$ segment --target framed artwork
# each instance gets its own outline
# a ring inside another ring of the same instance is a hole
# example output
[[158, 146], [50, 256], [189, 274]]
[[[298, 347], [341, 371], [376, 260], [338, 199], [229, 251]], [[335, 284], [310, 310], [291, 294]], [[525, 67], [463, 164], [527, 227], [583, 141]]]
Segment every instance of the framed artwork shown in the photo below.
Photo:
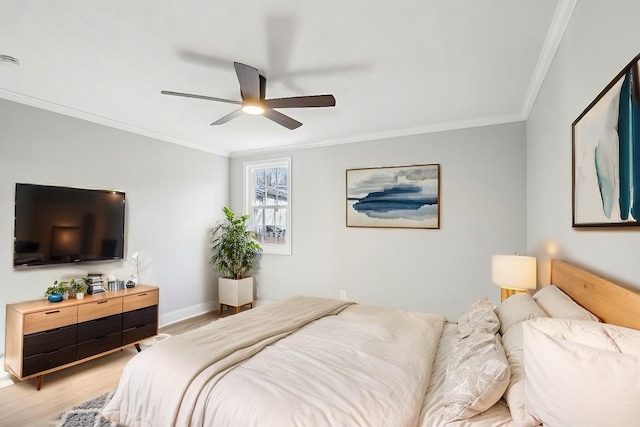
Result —
[[439, 164], [422, 165], [352, 169], [346, 170], [346, 226], [351, 227], [377, 227], [439, 229], [440, 199], [440, 179]]
[[632, 226], [640, 226], [640, 72], [639, 67], [640, 55], [637, 55], [609, 84], [572, 124], [573, 152], [573, 227]]

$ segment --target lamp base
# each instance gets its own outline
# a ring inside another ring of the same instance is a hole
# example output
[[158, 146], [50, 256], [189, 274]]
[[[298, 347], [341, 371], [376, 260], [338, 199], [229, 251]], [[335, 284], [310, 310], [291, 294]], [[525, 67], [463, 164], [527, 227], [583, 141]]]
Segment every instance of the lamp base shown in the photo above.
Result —
[[524, 289], [517, 289], [501, 288], [501, 301], [503, 301], [509, 297], [517, 293], [525, 293], [528, 291]]

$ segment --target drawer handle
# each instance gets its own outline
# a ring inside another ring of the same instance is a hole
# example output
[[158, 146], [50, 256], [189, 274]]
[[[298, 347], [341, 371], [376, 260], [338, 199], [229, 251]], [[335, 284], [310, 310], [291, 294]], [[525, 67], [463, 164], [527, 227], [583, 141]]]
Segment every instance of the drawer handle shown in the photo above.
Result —
[[136, 295], [140, 297], [142, 296], [146, 296], [147, 294], [148, 293], [145, 293], [141, 294]]
[[51, 314], [60, 313], [60, 310], [57, 310], [53, 311], [45, 312], [45, 315]]
[[38, 356], [45, 356], [50, 354], [55, 353], [61, 350], [60, 347], [59, 349], [55, 349], [47, 352], [42, 352], [29, 357]]
[[108, 300], [104, 300], [106, 301], [100, 301], [96, 303], [98, 304], [103, 304], [108, 302]]

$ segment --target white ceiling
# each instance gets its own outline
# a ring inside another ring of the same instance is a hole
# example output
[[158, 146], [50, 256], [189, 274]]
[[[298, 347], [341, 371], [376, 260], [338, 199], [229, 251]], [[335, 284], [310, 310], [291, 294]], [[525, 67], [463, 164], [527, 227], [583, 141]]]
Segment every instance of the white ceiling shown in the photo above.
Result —
[[[223, 155], [286, 146], [322, 145], [526, 119], [576, 0], [367, 0], [238, 0], [230, 1], [180, 0], [0, 0], [0, 53], [20, 59], [19, 67], [0, 62], [0, 97]], [[280, 110], [304, 124], [293, 132], [262, 117], [243, 115], [220, 127], [209, 124], [238, 107], [230, 104], [160, 95], [161, 89], [239, 100], [239, 88], [233, 65], [234, 60], [256, 67], [267, 79], [267, 98], [332, 93], [337, 101], [336, 107]]]

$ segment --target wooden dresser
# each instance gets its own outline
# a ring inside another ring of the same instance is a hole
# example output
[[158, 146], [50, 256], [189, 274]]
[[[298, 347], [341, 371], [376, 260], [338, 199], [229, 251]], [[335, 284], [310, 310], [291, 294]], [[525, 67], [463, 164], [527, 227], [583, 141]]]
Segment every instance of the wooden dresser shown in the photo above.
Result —
[[84, 299], [69, 299], [56, 303], [52, 303], [45, 299], [6, 305], [5, 360], [4, 369], [22, 380], [38, 377], [37, 389], [41, 388], [43, 375], [114, 352], [132, 344], [140, 351], [139, 342], [157, 334], [159, 290], [156, 286], [139, 285], [133, 288], [94, 295], [86, 295]]

